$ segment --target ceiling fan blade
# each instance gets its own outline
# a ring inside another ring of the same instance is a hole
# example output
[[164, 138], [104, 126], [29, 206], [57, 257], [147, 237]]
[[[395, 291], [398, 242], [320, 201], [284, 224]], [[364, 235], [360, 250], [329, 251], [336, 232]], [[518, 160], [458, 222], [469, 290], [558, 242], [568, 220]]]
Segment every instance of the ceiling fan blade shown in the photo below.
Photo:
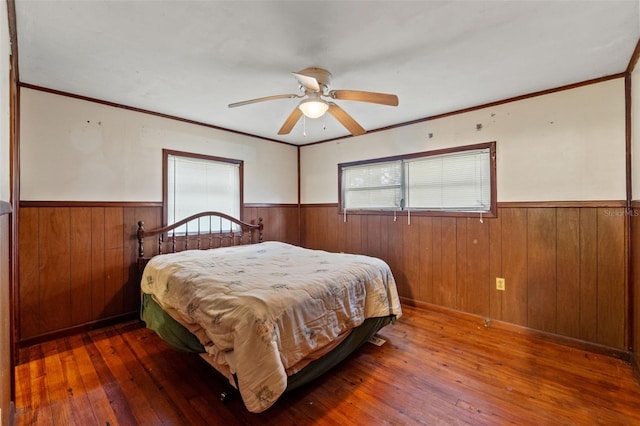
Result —
[[287, 118], [282, 126], [278, 132], [279, 135], [289, 134], [295, 125], [302, 115], [302, 112], [297, 105]]
[[292, 94], [284, 94], [282, 95], [276, 95], [258, 98], [229, 104], [228, 107], [231, 108], [259, 102], [274, 100], [278, 99], [293, 98], [300, 98], [304, 95]]
[[291, 72], [301, 85], [310, 90], [316, 92], [320, 92], [320, 86], [316, 78], [312, 76], [305, 75], [300, 73]]
[[355, 136], [364, 134], [366, 132], [364, 128], [353, 119], [349, 114], [336, 104], [332, 102], [329, 102], [329, 107], [328, 112], [342, 124], [351, 134]]
[[392, 106], [398, 106], [399, 102], [397, 95], [364, 91], [346, 90], [330, 90], [329, 95], [333, 99], [365, 102], [374, 103]]

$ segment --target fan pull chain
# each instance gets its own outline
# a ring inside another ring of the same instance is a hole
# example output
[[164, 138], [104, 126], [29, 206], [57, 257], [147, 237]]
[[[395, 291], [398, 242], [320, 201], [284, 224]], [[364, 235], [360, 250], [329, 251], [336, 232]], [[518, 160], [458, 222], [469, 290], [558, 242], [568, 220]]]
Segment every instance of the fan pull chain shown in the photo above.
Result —
[[306, 116], [303, 115], [303, 136], [305, 137], [307, 136], [306, 131]]

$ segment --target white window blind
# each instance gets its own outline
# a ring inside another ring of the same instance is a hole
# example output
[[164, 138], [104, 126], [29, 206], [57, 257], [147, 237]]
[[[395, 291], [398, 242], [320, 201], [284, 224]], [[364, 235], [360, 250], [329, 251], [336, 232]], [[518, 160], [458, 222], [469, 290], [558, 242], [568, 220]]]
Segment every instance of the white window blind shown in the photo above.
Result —
[[486, 212], [491, 208], [490, 155], [489, 149], [481, 149], [449, 154], [437, 155], [406, 161], [405, 168], [407, 195], [407, 206], [412, 209], [421, 209], [451, 211]]
[[[167, 159], [167, 218], [169, 225], [197, 213], [205, 211], [218, 211], [236, 218], [240, 218], [240, 166], [235, 163], [168, 154]], [[203, 219], [199, 225], [201, 231], [226, 231], [230, 229], [219, 229], [223, 227], [229, 228], [229, 223], [223, 224], [211, 224]], [[189, 224], [189, 232], [198, 230], [196, 225]], [[175, 231], [185, 233], [185, 228], [183, 227]]]
[[455, 151], [414, 154], [405, 158], [383, 159], [351, 164], [340, 164], [342, 206], [343, 210], [363, 210], [432, 211], [481, 213], [492, 212], [492, 149], [492, 145], [478, 147], [465, 147]]
[[344, 205], [349, 209], [399, 209], [401, 205], [402, 193], [402, 170], [400, 162], [396, 161], [394, 162], [376, 163], [350, 167], [343, 169], [343, 181]]

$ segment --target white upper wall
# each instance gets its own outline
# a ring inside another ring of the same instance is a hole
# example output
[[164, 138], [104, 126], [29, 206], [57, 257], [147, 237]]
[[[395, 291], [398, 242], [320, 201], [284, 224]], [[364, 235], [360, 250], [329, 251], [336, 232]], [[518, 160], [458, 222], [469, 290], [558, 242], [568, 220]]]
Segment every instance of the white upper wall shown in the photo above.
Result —
[[[498, 201], [585, 201], [625, 199], [625, 148], [624, 79], [620, 78], [443, 118], [342, 140], [301, 147], [301, 203], [337, 203], [337, 163], [493, 141], [497, 142]], [[22, 88], [21, 95], [21, 200], [48, 201], [161, 201], [162, 148], [167, 148], [245, 160], [245, 203], [297, 203], [297, 148], [241, 135], [44, 92]], [[640, 193], [640, 165], [634, 168], [634, 200]], [[634, 128], [638, 128], [638, 105], [634, 105]], [[634, 99], [640, 99], [639, 84], [634, 87]], [[638, 152], [640, 143], [634, 143], [634, 153]]]
[[[11, 386], [11, 371], [13, 367], [11, 363], [11, 351], [12, 345], [10, 323], [11, 301], [9, 291], [12, 285], [10, 278], [10, 251], [9, 242], [11, 238], [11, 226], [9, 216], [4, 214], [0, 219], [0, 425], [12, 424], [10, 416]], [[11, 197], [10, 163], [10, 99], [9, 95], [10, 73], [10, 49], [7, 7], [6, 1], [0, 4], [0, 200], [9, 202]]]
[[632, 108], [631, 117], [632, 147], [631, 151], [632, 165], [632, 200], [636, 201], [640, 200], [640, 63], [637, 63], [631, 77], [631, 104]]
[[[538, 201], [585, 201], [626, 199], [625, 156], [625, 130], [624, 79], [621, 78], [512, 102], [465, 113], [347, 139], [301, 147], [301, 203], [338, 203], [337, 163], [347, 162], [493, 141], [497, 141], [497, 194], [499, 202]], [[482, 125], [481, 131], [476, 129], [477, 123]]]
[[244, 203], [297, 203], [297, 147], [268, 141], [119, 108], [40, 91], [21, 88], [21, 167], [21, 200], [44, 201], [162, 201], [162, 152], [163, 148], [244, 160]]
[[0, 76], [1, 87], [0, 90], [0, 200], [10, 202], [10, 145], [9, 141], [10, 135], [10, 100], [9, 96], [10, 66], [9, 60], [11, 52], [10, 47], [7, 8], [5, 4], [0, 5]]

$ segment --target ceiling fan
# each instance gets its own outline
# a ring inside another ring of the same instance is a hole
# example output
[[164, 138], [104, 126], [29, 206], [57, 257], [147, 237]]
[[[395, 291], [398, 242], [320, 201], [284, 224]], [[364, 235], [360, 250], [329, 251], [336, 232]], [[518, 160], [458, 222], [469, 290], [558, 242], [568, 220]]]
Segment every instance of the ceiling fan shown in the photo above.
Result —
[[321, 68], [310, 67], [297, 72], [292, 73], [299, 83], [302, 94], [286, 94], [263, 97], [229, 104], [229, 108], [265, 101], [288, 98], [304, 98], [294, 109], [287, 118], [278, 132], [279, 135], [289, 134], [302, 115], [311, 118], [318, 118], [328, 112], [335, 118], [354, 136], [364, 134], [366, 130], [359, 124], [342, 108], [330, 100], [328, 101], [322, 98], [373, 103], [392, 106], [397, 106], [399, 102], [397, 95], [364, 91], [348, 90], [329, 90], [329, 86], [332, 75], [329, 71]]

